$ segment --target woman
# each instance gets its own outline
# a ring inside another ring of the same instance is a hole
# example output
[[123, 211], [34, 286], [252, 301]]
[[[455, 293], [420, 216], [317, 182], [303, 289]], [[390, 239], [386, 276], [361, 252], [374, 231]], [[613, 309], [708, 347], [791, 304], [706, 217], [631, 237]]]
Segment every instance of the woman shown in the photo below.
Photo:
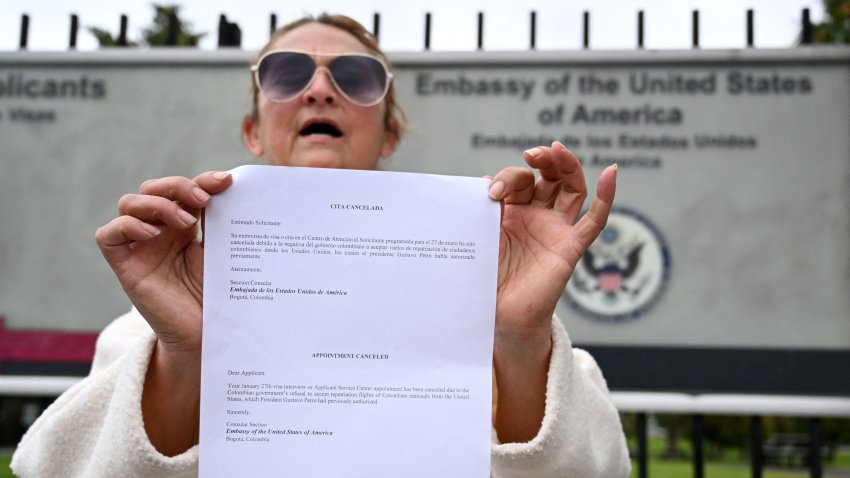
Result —
[[[95, 239], [136, 309], [112, 323], [101, 336], [91, 375], [57, 400], [23, 438], [11, 465], [19, 476], [190, 476], [197, 473], [203, 257], [196, 229], [201, 210], [233, 181], [227, 172], [206, 172], [193, 179], [172, 177], [143, 182], [139, 194], [126, 194], [118, 203], [120, 216], [98, 230]], [[586, 195], [583, 173], [575, 156], [558, 144], [537, 148], [524, 152], [525, 161], [542, 176], [536, 183], [532, 171], [521, 168], [505, 168], [493, 178], [489, 196], [504, 203], [500, 248], [494, 356], [495, 396], [492, 476], [627, 476], [630, 467], [620, 422], [597, 366], [585, 352], [571, 349], [565, 332], [553, 314], [556, 302], [581, 255], [604, 226], [614, 195], [616, 167], [604, 170], [588, 213], [575, 223]], [[255, 71], [253, 111], [243, 120], [243, 135], [248, 150], [275, 165], [361, 169], [376, 169], [379, 159], [393, 153], [405, 126], [394, 98], [390, 77], [383, 69], [384, 58], [372, 36], [360, 25], [347, 17], [323, 15], [316, 19], [304, 19], [280, 29], [261, 52]], [[338, 61], [353, 62], [344, 69]], [[358, 74], [345, 76], [349, 67]]]

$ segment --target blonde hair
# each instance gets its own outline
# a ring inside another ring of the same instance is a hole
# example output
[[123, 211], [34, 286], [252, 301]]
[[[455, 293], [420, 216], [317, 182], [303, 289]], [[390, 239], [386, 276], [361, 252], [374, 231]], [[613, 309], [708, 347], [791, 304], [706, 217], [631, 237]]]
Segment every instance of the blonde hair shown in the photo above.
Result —
[[[352, 35], [373, 54], [380, 58], [389, 65], [387, 57], [380, 49], [376, 38], [362, 25], [352, 18], [342, 15], [323, 13], [316, 17], [307, 16], [292, 22], [274, 31], [266, 45], [259, 51], [253, 63], [257, 63], [260, 57], [270, 50], [277, 39], [301, 26], [313, 23], [317, 23], [334, 27], [344, 31]], [[399, 141], [402, 135], [407, 129], [407, 120], [404, 112], [396, 100], [393, 82], [390, 82], [389, 88], [384, 99], [386, 105], [384, 120], [384, 125], [387, 131], [395, 133]], [[251, 110], [249, 114], [250, 120], [256, 124], [259, 120], [258, 103], [259, 89], [254, 80], [252, 72], [251, 77]]]

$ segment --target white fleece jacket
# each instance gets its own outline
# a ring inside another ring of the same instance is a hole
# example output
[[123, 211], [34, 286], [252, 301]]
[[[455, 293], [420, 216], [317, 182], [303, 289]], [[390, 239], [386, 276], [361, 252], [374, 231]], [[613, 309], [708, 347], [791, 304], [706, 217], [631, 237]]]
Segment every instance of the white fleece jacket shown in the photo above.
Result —
[[[182, 454], [172, 457], [164, 456], [153, 447], [145, 432], [141, 410], [141, 398], [144, 379], [155, 340], [153, 332], [137, 311], [132, 310], [109, 325], [99, 337], [90, 375], [60, 396], [27, 431], [14, 454], [10, 467], [19, 478], [54, 477], [152, 477], [163, 478], [193, 477], [198, 475], [198, 447], [194, 446]], [[549, 369], [544, 421], [537, 436], [527, 443], [500, 444], [494, 429], [492, 435], [491, 476], [495, 478], [532, 477], [549, 478], [619, 478], [629, 476], [630, 464], [625, 439], [618, 414], [610, 401], [606, 383], [596, 363], [586, 351], [572, 348], [563, 326], [556, 317], [554, 324], [553, 352]]]

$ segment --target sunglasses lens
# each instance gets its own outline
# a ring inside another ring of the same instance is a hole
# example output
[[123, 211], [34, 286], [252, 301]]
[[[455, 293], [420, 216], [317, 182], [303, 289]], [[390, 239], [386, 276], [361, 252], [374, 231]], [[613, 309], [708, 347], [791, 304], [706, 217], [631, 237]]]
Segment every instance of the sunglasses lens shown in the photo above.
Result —
[[315, 69], [315, 63], [309, 56], [302, 53], [290, 52], [278, 52], [266, 56], [259, 65], [258, 76], [261, 90], [272, 100], [280, 102], [290, 100], [302, 92], [312, 79]]
[[387, 88], [388, 74], [383, 64], [376, 59], [367, 56], [351, 55], [344, 55], [337, 58], [330, 64], [329, 68], [336, 84], [341, 91], [353, 102], [360, 105], [367, 106], [375, 104], [383, 98]]

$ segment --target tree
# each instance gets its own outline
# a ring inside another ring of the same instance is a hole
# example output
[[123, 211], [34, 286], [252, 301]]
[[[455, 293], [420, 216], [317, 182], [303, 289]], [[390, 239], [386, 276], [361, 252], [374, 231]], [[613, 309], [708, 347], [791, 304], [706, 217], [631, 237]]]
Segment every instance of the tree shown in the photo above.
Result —
[[827, 19], [822, 23], [816, 24], [812, 26], [812, 42], [816, 44], [841, 43], [850, 44], [850, 0], [822, 0]]
[[[148, 46], [168, 46], [169, 32], [169, 20], [173, 15], [176, 25], [176, 46], [197, 46], [199, 41], [206, 33], [196, 33], [192, 31], [191, 23], [181, 20], [179, 16], [181, 6], [174, 4], [163, 5], [152, 4], [155, 11], [152, 25], [143, 29], [142, 39], [138, 41], [128, 41], [126, 46], [136, 46], [140, 44]], [[96, 27], [88, 27], [88, 29], [96, 38], [101, 47], [107, 47], [118, 46], [117, 38], [106, 30]]]
[[110, 32], [104, 29], [97, 27], [88, 27], [89, 32], [93, 34], [96, 38], [100, 47], [107, 47], [124, 46], [133, 47], [138, 46], [138, 43], [133, 41], [127, 41], [126, 45], [118, 45], [118, 39], [114, 37]]
[[152, 4], [155, 10], [155, 14], [152, 26], [143, 30], [143, 38], [146, 45], [153, 46], [160, 46], [167, 45], [169, 30], [169, 19], [172, 15], [175, 17], [177, 26], [177, 46], [197, 46], [198, 42], [207, 33], [191, 33], [191, 24], [179, 19], [179, 13], [180, 7], [177, 5], [162, 5]]
[[687, 437], [690, 430], [691, 422], [691, 417], [687, 415], [657, 415], [656, 419], [659, 425], [665, 430], [666, 442], [666, 447], [661, 456], [664, 459], [686, 459], [687, 453], [679, 447], [680, 440]]

